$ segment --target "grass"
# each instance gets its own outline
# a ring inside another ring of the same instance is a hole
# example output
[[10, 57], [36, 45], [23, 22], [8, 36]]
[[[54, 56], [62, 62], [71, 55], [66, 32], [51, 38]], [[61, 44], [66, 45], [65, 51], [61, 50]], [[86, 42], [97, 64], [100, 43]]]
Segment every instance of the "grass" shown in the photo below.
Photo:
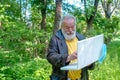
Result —
[[[0, 80], [49, 80], [49, 76], [51, 73], [51, 65], [46, 61], [48, 60], [44, 59], [37, 57], [39, 58], [30, 59], [26, 57], [22, 56], [22, 57], [18, 54], [13, 51], [7, 51], [2, 48], [0, 48]], [[97, 62], [96, 61], [96, 66], [94, 70], [90, 71], [89, 72], [89, 76], [90, 80], [120, 80], [120, 69], [119, 71], [120, 67], [120, 40], [116, 40], [114, 41], [113, 41], [109, 44], [107, 46], [107, 55], [105, 59], [102, 64], [100, 64]]]
[[119, 71], [120, 67], [120, 40], [115, 40], [117, 41], [112, 41], [109, 45], [108, 43], [107, 50], [107, 54], [106, 58], [102, 64], [96, 63], [96, 66], [94, 70], [92, 71], [90, 71], [90, 80], [120, 80], [120, 75], [119, 77], [120, 73], [120, 69]]

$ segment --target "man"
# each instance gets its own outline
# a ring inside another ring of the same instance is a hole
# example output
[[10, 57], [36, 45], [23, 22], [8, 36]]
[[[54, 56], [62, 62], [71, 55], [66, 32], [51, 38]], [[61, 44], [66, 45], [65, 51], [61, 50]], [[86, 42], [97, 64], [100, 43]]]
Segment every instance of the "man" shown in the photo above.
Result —
[[61, 20], [61, 29], [57, 31], [55, 35], [54, 34], [50, 41], [48, 50], [47, 59], [52, 65], [52, 73], [50, 77], [51, 80], [88, 80], [88, 71], [86, 70], [91, 69], [95, 66], [92, 64], [86, 67], [81, 70], [72, 70], [68, 71], [60, 70], [60, 68], [73, 62], [76, 60], [77, 56], [76, 49], [77, 51], [77, 41], [80, 40], [85, 39], [85, 37], [77, 32], [76, 31], [76, 21], [75, 17], [70, 15], [68, 15], [64, 16]]

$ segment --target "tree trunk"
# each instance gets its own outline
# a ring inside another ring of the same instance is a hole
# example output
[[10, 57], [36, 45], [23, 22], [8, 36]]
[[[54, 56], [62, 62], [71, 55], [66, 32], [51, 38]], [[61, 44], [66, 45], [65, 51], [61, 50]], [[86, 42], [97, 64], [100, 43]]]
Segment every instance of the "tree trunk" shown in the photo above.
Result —
[[46, 9], [47, 5], [46, 0], [42, 0], [41, 2], [43, 7], [41, 9], [42, 18], [41, 25], [41, 29], [47, 30], [46, 29]]
[[92, 13], [92, 14], [88, 20], [88, 16], [86, 16], [87, 20], [86, 18], [87, 26], [87, 30], [91, 30], [93, 22], [94, 22], [94, 20], [97, 10], [99, 0], [95, 0], [94, 3], [94, 9]]
[[[113, 0], [110, 1], [106, 1], [106, 0], [101, 0], [102, 3], [102, 6], [105, 13], [105, 16], [107, 20], [110, 20], [111, 16], [115, 9], [116, 9], [119, 3], [119, 0], [116, 0], [115, 2], [113, 2]], [[111, 42], [111, 39], [113, 38], [108, 35], [108, 38], [106, 39], [106, 42], [107, 44]], [[114, 33], [114, 29], [113, 26], [108, 27], [113, 30]], [[113, 3], [115, 3], [113, 4]]]
[[20, 0], [20, 19], [22, 22], [22, 0]]
[[41, 25], [41, 29], [46, 30], [46, 11], [42, 11], [41, 9], [42, 18]]
[[27, 22], [27, 9], [28, 1], [26, 0], [25, 5], [25, 22]]
[[113, 0], [109, 1], [101, 0], [103, 9], [105, 13], [106, 18], [108, 18], [109, 19], [114, 11], [117, 7], [119, 4], [119, 0], [117, 0], [113, 2]]
[[107, 11], [105, 12], [106, 18], [110, 18], [111, 14], [111, 5], [113, 4], [109, 3], [107, 5]]
[[55, 13], [54, 26], [54, 32], [52, 33], [55, 33], [59, 28], [60, 21], [62, 13], [62, 0], [56, 0], [56, 7], [55, 11], [56, 9]]
[[2, 24], [0, 20], [0, 29], [2, 29]]

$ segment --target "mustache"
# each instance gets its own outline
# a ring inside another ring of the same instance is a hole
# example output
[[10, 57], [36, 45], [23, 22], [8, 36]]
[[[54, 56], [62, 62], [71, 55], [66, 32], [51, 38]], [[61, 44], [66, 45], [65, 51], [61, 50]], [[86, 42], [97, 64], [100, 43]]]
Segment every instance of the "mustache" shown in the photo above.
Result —
[[76, 31], [68, 32], [67, 34], [62, 28], [62, 32], [66, 40], [70, 40], [74, 38], [76, 35]]
[[71, 34], [74, 34], [75, 32], [76, 31], [73, 31], [69, 32], [64, 32], [69, 35]]

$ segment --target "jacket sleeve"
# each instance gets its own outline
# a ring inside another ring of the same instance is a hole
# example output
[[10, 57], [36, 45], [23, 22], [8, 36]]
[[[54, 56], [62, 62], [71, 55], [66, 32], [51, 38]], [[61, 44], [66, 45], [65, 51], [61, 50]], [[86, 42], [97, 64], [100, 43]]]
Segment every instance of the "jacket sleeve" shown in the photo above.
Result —
[[63, 54], [60, 53], [58, 45], [59, 44], [55, 36], [51, 38], [48, 49], [47, 55], [47, 59], [53, 66], [60, 67], [64, 66], [66, 63], [66, 61], [68, 54], [65, 53]]

